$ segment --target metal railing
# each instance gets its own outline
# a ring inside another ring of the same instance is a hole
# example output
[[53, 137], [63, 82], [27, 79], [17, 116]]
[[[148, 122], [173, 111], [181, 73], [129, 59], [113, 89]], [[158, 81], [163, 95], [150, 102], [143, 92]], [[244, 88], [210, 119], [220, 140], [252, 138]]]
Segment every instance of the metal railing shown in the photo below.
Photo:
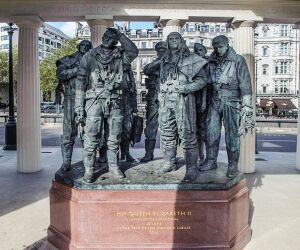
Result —
[[[256, 122], [258, 126], [258, 127], [264, 125], [262, 124], [267, 124], [271, 127], [280, 127], [278, 128], [284, 127], [288, 127], [289, 125], [292, 127], [297, 127], [297, 119], [279, 119], [269, 118], [271, 119], [265, 118], [256, 118]], [[41, 116], [41, 123], [62, 123], [63, 118], [63, 114], [62, 113], [58, 114], [52, 114], [42, 113]], [[8, 118], [8, 114], [1, 114], [0, 117], [0, 123], [2, 123], [7, 122]], [[140, 113], [140, 115], [144, 114], [145, 113]], [[17, 116], [16, 114], [16, 118], [17, 120]]]

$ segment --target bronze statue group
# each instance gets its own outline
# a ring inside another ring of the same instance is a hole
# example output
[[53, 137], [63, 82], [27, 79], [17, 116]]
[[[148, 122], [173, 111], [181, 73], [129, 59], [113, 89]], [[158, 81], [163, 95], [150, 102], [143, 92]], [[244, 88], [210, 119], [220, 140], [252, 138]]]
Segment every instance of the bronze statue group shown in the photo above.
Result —
[[[234, 51], [229, 45], [228, 38], [222, 35], [214, 38], [212, 44], [214, 50], [210, 56], [206, 56], [207, 51], [205, 47], [197, 42], [194, 46], [194, 51], [190, 52], [182, 36], [178, 32], [173, 32], [168, 35], [166, 42], [159, 42], [155, 47], [157, 58], [144, 67], [143, 71], [147, 78], [145, 83], [148, 91], [146, 97], [145, 156], [139, 160], [145, 162], [153, 161], [157, 133], [159, 128], [162, 148], [164, 155], [164, 163], [156, 173], [161, 174], [177, 170], [176, 159], [176, 152], [178, 145], [182, 146], [186, 165], [185, 182], [193, 182], [201, 172], [217, 169], [217, 159], [221, 134], [222, 121], [224, 125], [226, 146], [228, 158], [227, 178], [233, 178], [237, 175], [240, 149], [240, 136], [246, 133], [254, 127], [252, 104], [252, 91], [250, 75], [245, 59]], [[95, 181], [95, 166], [97, 150], [100, 154], [99, 161], [107, 161], [109, 172], [114, 178], [125, 178], [124, 174], [118, 166], [118, 154], [120, 148], [121, 154], [120, 159], [130, 162], [136, 161], [129, 153], [130, 142], [135, 142], [134, 136], [135, 130], [139, 129], [134, 122], [138, 117], [136, 90], [131, 64], [138, 55], [138, 49], [132, 41], [118, 30], [109, 27], [102, 37], [102, 44], [94, 49], [88, 40], [82, 40], [78, 46], [78, 51], [57, 61], [57, 77], [59, 81], [59, 88], [64, 94], [64, 110], [63, 133], [61, 140], [61, 147], [63, 159], [62, 171], [67, 171], [71, 170], [71, 160], [75, 138], [79, 132], [83, 145], [83, 162], [85, 170], [83, 181], [90, 184]], [[204, 144], [206, 151], [206, 157], [204, 157]]]

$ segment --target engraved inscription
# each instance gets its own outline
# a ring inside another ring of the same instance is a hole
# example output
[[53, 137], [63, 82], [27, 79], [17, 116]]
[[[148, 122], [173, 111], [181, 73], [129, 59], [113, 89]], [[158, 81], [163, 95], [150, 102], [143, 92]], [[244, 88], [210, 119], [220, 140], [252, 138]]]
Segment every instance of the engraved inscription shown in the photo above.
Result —
[[124, 223], [121, 224], [124, 224], [116, 227], [117, 231], [134, 231], [138, 230], [138, 231], [142, 230], [147, 231], [151, 234], [158, 234], [162, 231], [166, 230], [171, 231], [176, 231], [174, 230], [183, 231], [192, 230], [192, 226], [188, 224], [186, 218], [193, 216], [191, 211], [178, 210], [174, 211], [166, 211], [162, 210], [160, 211], [119, 211], [115, 214], [117, 218], [122, 218]]

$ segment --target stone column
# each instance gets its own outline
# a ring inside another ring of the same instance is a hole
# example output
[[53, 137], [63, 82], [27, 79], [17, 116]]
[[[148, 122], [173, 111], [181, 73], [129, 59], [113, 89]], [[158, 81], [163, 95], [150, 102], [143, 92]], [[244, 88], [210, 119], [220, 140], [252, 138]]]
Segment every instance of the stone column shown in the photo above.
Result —
[[17, 171], [24, 173], [29, 173], [39, 171], [41, 168], [41, 134], [40, 101], [40, 79], [39, 70], [38, 47], [38, 31], [42, 23], [41, 18], [34, 16], [23, 16], [21, 17], [16, 17], [15, 22], [19, 29], [18, 52], [18, 59], [17, 96]]
[[169, 20], [161, 20], [160, 22], [163, 26], [163, 36], [162, 40], [165, 41], [169, 33], [174, 32], [182, 33], [182, 27], [186, 21], [187, 20], [177, 19], [173, 19]]
[[108, 27], [113, 27], [114, 23], [113, 24], [113, 20], [109, 19], [90, 19], [92, 20], [87, 20], [87, 22], [90, 28], [91, 36], [91, 41], [93, 45], [93, 47], [95, 47], [99, 46], [102, 42], [102, 36]]
[[[296, 169], [300, 170], [300, 93], [299, 91], [298, 98], [298, 122], [297, 139], [297, 143], [296, 160]], [[294, 29], [296, 29], [295, 34], [296, 32], [296, 53], [297, 53], [296, 57], [297, 61], [296, 64], [298, 67], [299, 70], [299, 63], [300, 45], [300, 22], [298, 22], [294, 25]], [[298, 90], [300, 90], [299, 75], [295, 78], [298, 79], [298, 85], [299, 83]]]
[[[252, 103], [254, 110], [255, 115], [256, 100], [256, 96], [255, 75], [255, 60], [254, 37], [254, 30], [256, 26], [256, 22], [252, 21], [233, 21], [234, 33], [234, 48], [238, 54], [242, 55], [245, 59], [247, 63], [251, 77], [253, 96]], [[245, 136], [241, 136], [241, 141], [239, 166], [239, 170], [244, 173], [251, 173], [255, 172], [255, 130], [253, 134], [249, 133]]]

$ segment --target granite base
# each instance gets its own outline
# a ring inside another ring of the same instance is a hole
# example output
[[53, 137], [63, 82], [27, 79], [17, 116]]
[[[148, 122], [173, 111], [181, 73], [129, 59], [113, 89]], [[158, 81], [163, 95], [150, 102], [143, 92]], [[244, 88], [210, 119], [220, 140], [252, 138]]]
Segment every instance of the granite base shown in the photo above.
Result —
[[[50, 225], [48, 231], [48, 240], [52, 245], [61, 250], [68, 249], [242, 249], [250, 241], [251, 231], [248, 223], [249, 209], [249, 192], [244, 178], [240, 175], [233, 180], [224, 178], [224, 182], [220, 182], [218, 188], [212, 188], [201, 182], [189, 184], [172, 182], [159, 184], [153, 183], [116, 183], [96, 184], [91, 188], [87, 185], [81, 185], [80, 177], [66, 185], [67, 180], [57, 173], [56, 178], [53, 182], [50, 192]], [[225, 171], [220, 168], [218, 171]]]

